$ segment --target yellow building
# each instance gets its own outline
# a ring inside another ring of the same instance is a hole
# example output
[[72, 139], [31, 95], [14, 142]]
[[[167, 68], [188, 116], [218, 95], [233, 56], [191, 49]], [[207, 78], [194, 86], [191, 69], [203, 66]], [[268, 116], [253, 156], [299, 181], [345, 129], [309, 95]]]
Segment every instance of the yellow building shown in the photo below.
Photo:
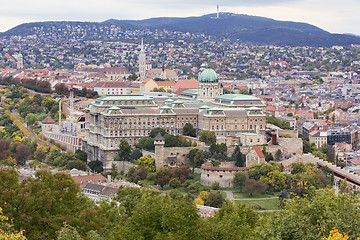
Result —
[[315, 130], [309, 133], [309, 138], [310, 144], [314, 142], [318, 149], [319, 148], [325, 144], [327, 144], [327, 131], [317, 130]]
[[149, 78], [146, 78], [140, 85], [140, 92], [149, 92], [155, 88], [159, 87], [158, 86], [155, 81]]

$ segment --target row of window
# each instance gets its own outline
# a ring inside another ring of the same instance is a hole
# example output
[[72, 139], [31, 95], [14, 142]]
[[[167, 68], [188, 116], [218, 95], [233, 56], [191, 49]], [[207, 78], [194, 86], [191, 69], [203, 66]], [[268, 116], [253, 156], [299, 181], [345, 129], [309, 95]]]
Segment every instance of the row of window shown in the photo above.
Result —
[[120, 101], [105, 101], [103, 102], [107, 105], [130, 105], [147, 104], [152, 104], [154, 103], [150, 100], [122, 100]]

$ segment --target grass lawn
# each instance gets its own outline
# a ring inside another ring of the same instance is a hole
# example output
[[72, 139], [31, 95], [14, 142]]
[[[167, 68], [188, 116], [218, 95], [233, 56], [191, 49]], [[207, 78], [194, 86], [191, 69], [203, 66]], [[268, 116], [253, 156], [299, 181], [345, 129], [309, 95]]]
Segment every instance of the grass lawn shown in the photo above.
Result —
[[142, 180], [144, 186], [147, 186], [152, 185], [153, 186], [154, 185], [154, 181], [152, 181], [145, 179], [146, 180]]
[[[250, 198], [268, 198], [269, 194], [263, 194], [257, 193], [253, 193], [252, 197], [251, 197], [249, 193], [235, 192], [233, 193], [234, 199]], [[277, 195], [275, 194], [271, 194], [270, 196], [273, 197], [277, 197]]]
[[197, 181], [201, 182], [200, 181], [201, 174], [197, 173], [190, 173], [191, 178], [192, 177], [191, 181], [195, 182]]
[[272, 199], [262, 200], [235, 200], [235, 203], [244, 203], [248, 204], [252, 206], [257, 205], [261, 206], [263, 209], [268, 210], [278, 210], [280, 209], [279, 204], [279, 199], [275, 198]]

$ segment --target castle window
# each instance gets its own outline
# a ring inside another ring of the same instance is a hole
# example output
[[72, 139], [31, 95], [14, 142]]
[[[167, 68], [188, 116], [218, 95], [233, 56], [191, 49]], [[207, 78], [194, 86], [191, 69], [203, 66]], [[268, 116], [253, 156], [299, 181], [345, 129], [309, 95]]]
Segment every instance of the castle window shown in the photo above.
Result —
[[218, 176], [221, 178], [223, 178], [223, 175]]
[[207, 174], [207, 178], [208, 177], [211, 175]]

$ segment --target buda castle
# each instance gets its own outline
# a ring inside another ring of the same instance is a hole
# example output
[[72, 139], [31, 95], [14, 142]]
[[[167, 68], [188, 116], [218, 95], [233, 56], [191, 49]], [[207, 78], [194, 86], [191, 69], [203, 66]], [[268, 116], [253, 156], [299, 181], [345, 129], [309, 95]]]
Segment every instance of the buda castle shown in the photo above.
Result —
[[211, 69], [206, 69], [200, 74], [198, 89], [190, 89], [182, 92], [179, 96], [174, 94], [153, 92], [140, 95], [132, 95], [102, 96], [89, 104], [85, 111], [86, 116], [85, 135], [83, 142], [83, 150], [87, 152], [88, 161], [101, 160], [106, 168], [111, 168], [111, 164], [118, 151], [120, 140], [125, 139], [134, 146], [141, 137], [148, 136], [151, 130], [158, 127], [165, 129], [168, 134], [180, 135], [185, 124], [191, 123], [199, 135], [200, 131], [209, 130], [214, 131], [218, 139], [234, 139], [238, 142], [245, 135], [259, 136], [256, 144], [263, 144], [261, 134], [265, 130], [266, 120], [263, 111], [265, 105], [260, 98], [251, 95], [233, 94], [224, 94], [216, 73]]

